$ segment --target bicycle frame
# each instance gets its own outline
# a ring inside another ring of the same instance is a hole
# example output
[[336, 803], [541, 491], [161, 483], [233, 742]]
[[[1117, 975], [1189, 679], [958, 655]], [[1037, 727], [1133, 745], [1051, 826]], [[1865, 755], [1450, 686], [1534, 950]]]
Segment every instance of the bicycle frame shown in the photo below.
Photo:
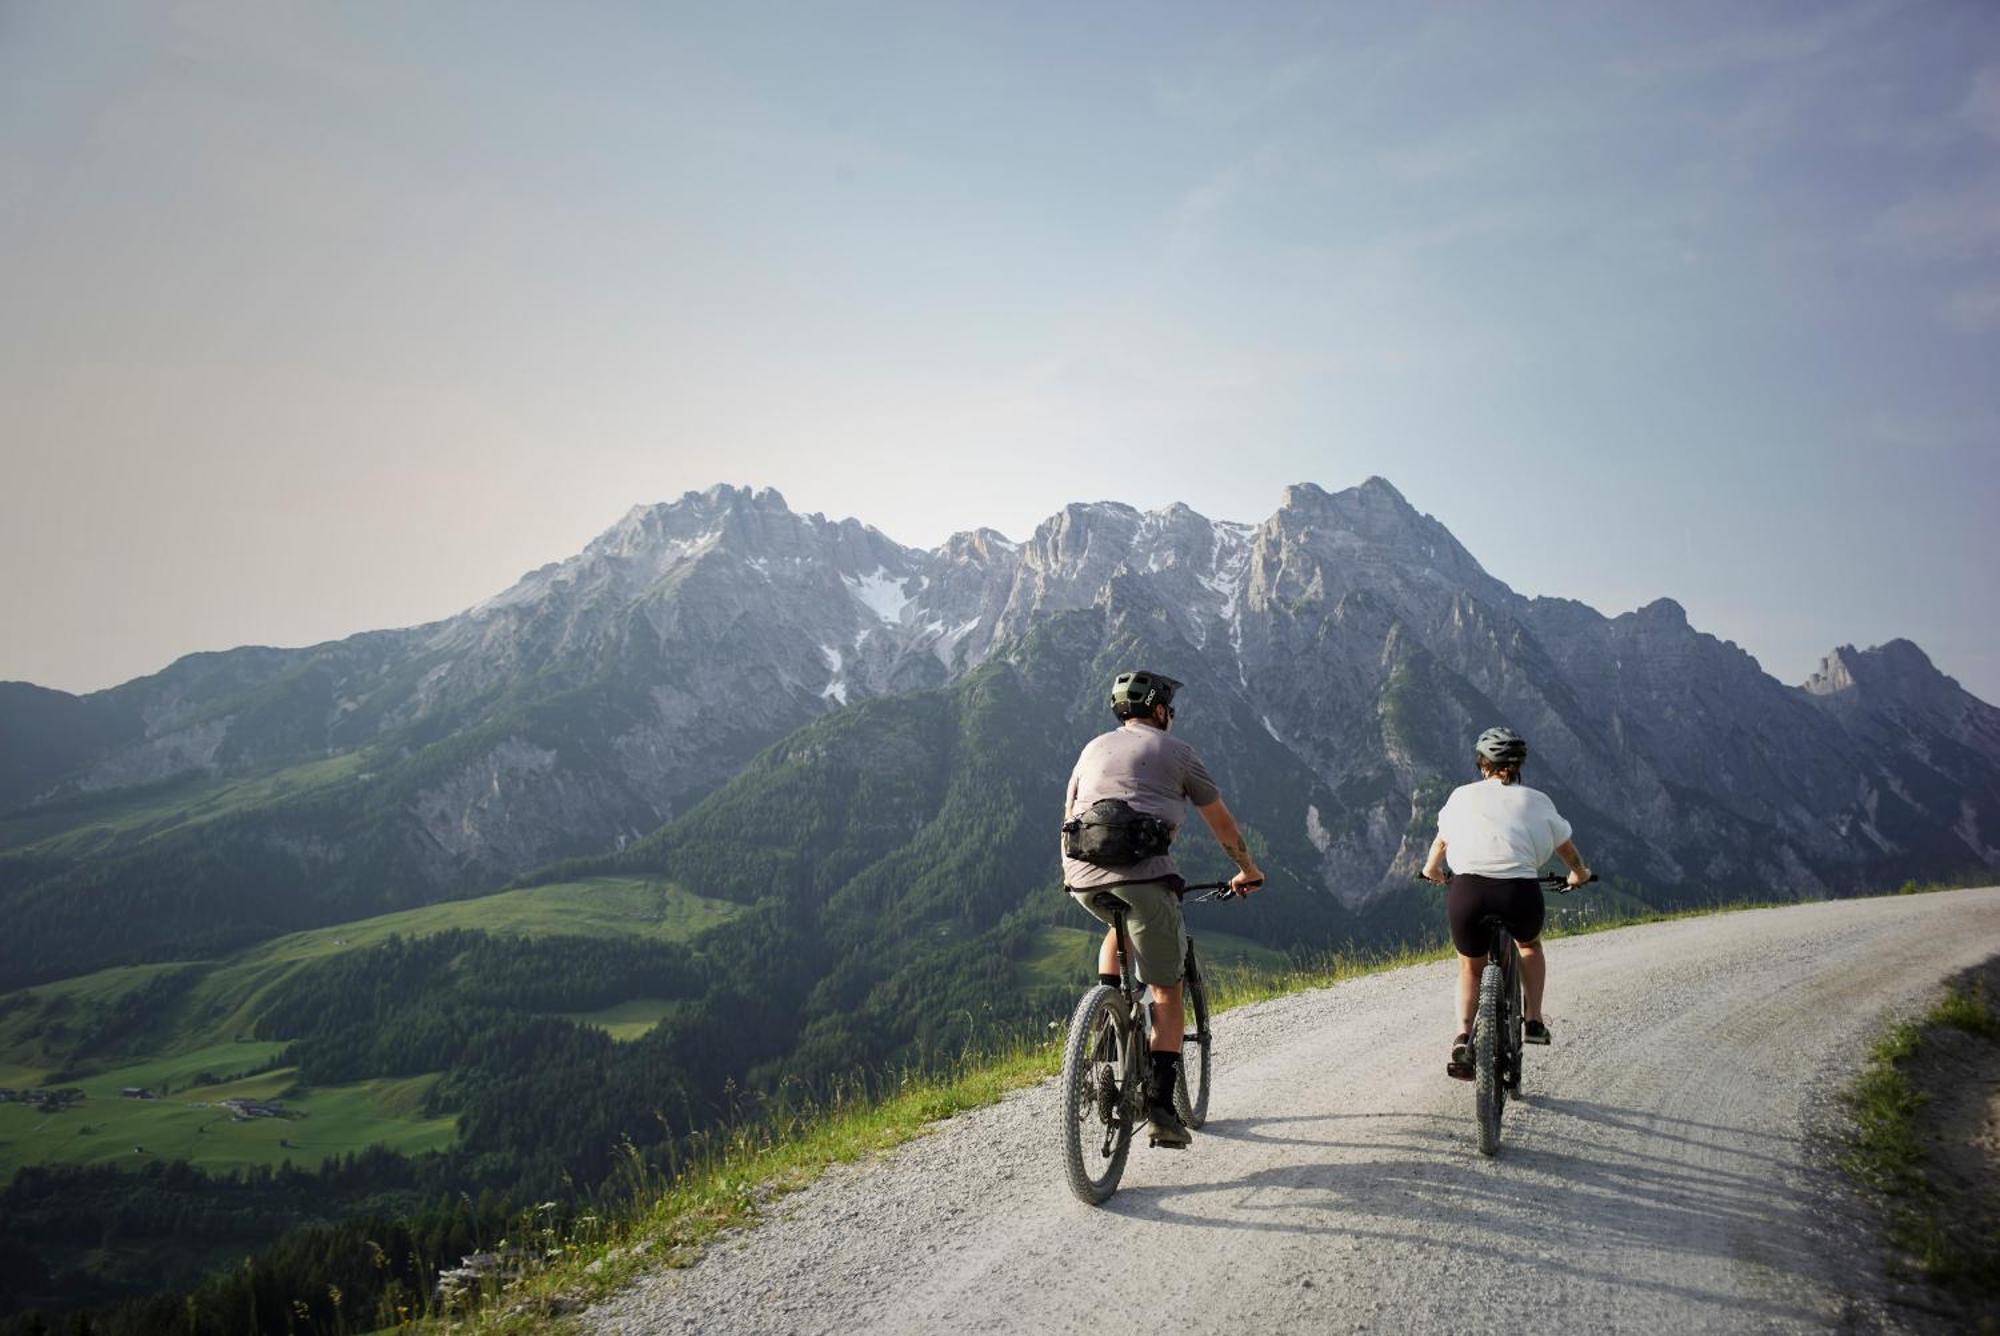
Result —
[[[1155, 1017], [1154, 1005], [1150, 999], [1150, 986], [1140, 981], [1126, 923], [1127, 909], [1116, 897], [1104, 896], [1095, 902], [1111, 916], [1119, 964], [1120, 981], [1119, 992], [1124, 1001], [1125, 1019], [1124, 1030], [1132, 1039], [1126, 1046], [1133, 1058], [1143, 1051], [1149, 1064]], [[1191, 1005], [1183, 1005], [1182, 1054], [1191, 1040], [1205, 1048], [1212, 1043], [1212, 1032], [1206, 1019]], [[1124, 1083], [1125, 1105], [1135, 1119], [1143, 1113], [1143, 1069], [1134, 1080], [1135, 1061], [1127, 1061]], [[1189, 886], [1187, 892], [1204, 892], [1191, 902], [1233, 899], [1237, 894], [1226, 881]], [[1193, 936], [1184, 930], [1185, 949], [1183, 983], [1200, 983], [1201, 973]]]
[[1147, 1054], [1143, 1062], [1150, 1062], [1151, 1032], [1151, 1010], [1143, 984], [1137, 975], [1136, 958], [1126, 926], [1127, 911], [1122, 901], [1106, 895], [1097, 902], [1110, 911], [1116, 940], [1121, 982], [1119, 992], [1124, 1004], [1120, 1027], [1122, 1054], [1120, 1115], [1134, 1128], [1144, 1113], [1144, 1071], [1140, 1054]]
[[[1077, 1001], [1066, 1035], [1061, 1079], [1064, 1165], [1070, 1191], [1087, 1205], [1100, 1205], [1116, 1191], [1133, 1140], [1142, 1124], [1150, 1124], [1147, 1102], [1152, 1073], [1152, 1040], [1156, 1014], [1140, 975], [1129, 923], [1129, 907], [1116, 895], [1101, 891], [1086, 901], [1091, 911], [1109, 923], [1117, 961], [1116, 986], [1094, 982]], [[1183, 962], [1185, 1012], [1192, 1013], [1196, 1032], [1177, 1035], [1185, 1059], [1187, 1043], [1197, 1043], [1194, 1068], [1182, 1064], [1172, 1092], [1151, 1092], [1172, 1100], [1174, 1111], [1188, 1128], [1199, 1128], [1206, 1119], [1211, 1073], [1207, 1012], [1199, 960], [1189, 937]], [[1150, 1136], [1152, 1145], [1179, 1148], [1189, 1139], [1157, 1127]], [[1214, 898], [1233, 898], [1234, 892], [1221, 884], [1183, 889], [1211, 891]]]
[[[1479, 1129], [1479, 1150], [1488, 1156], [1499, 1153], [1501, 1117], [1509, 1095], [1518, 1095], [1522, 1084], [1525, 1016], [1521, 949], [1500, 914], [1490, 913], [1481, 916], [1478, 926], [1489, 935], [1486, 960], [1479, 973], [1478, 1000], [1468, 1038], [1475, 1057], [1474, 1079]], [[1573, 889], [1561, 875], [1546, 875], [1535, 878], [1543, 891], [1563, 894]], [[1482, 1023], [1490, 996], [1494, 1004], [1491, 1043]], [[1592, 873], [1583, 884], [1597, 879]], [[1465, 1075], [1454, 1066], [1453, 1075]]]
[[[1136, 959], [1126, 928], [1127, 907], [1117, 897], [1100, 895], [1094, 902], [1111, 915], [1120, 969], [1120, 991], [1141, 1017], [1141, 1027], [1150, 1048], [1152, 1013], [1148, 994], [1149, 986], [1139, 980], [1136, 970]], [[1237, 898], [1238, 894], [1228, 881], [1189, 885], [1183, 889], [1183, 904]], [[1194, 949], [1194, 938], [1182, 925], [1187, 947], [1184, 959], [1191, 964], [1197, 959]], [[1183, 1035], [1183, 1041], [1193, 1037], [1205, 1044], [1211, 1040], [1211, 1031], [1198, 1025], [1196, 1032]], [[1196, 977], [1191, 971], [1184, 979]]]

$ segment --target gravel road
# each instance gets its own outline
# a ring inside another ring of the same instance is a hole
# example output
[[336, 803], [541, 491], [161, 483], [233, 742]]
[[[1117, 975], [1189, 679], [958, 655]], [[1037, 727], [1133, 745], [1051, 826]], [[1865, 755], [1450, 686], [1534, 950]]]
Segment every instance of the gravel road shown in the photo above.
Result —
[[[778, 1206], [774, 1219], [717, 1245], [693, 1269], [661, 1272], [585, 1315], [586, 1326], [606, 1332], [1102, 1332], [1117, 1324], [1187, 1331], [1790, 1331], [1922, 1329], [1922, 1315], [1884, 1304], [1870, 1219], [1826, 1161], [1832, 1098], [1888, 1015], [1914, 1010], [1944, 977], [2000, 951], [2000, 888], [1745, 912], [1552, 941], [1549, 1006], [1555, 1046], [1529, 1050], [1522, 1102], [1509, 1105], [1501, 1156], [1488, 1161], [1473, 1146], [1472, 1088], [1442, 1074], [1451, 1025], [1450, 963], [1404, 969], [1227, 1013], [1216, 1021], [1218, 1060], [1209, 1124], [1186, 1153], [1135, 1147], [1119, 1193], [1101, 1208], [1080, 1205], [1063, 1186], [1053, 1084], [1019, 1092], [869, 1164], [841, 1168]], [[1196, 909], [1192, 930], [1227, 920]]]

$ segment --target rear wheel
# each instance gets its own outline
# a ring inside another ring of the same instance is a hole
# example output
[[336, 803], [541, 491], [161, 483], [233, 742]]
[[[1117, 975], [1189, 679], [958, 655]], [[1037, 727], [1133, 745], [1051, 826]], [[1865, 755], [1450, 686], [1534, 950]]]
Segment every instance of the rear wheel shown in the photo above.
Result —
[[1208, 1001], [1194, 945], [1190, 940], [1186, 959], [1183, 984], [1185, 1026], [1180, 1071], [1175, 1091], [1175, 1109], [1189, 1129], [1199, 1129], [1205, 1121], [1209, 1098], [1212, 1065]]
[[1502, 1059], [1505, 1075], [1504, 1085], [1508, 1094], [1518, 1094], [1521, 1084], [1523, 1059], [1525, 1048], [1521, 973], [1519, 957], [1515, 956], [1502, 994], [1505, 1005], [1505, 1015], [1502, 1026], [1505, 1048]]
[[1133, 1132], [1129, 1083], [1137, 1078], [1138, 1067], [1128, 1051], [1134, 1039], [1123, 1023], [1124, 998], [1117, 990], [1101, 984], [1084, 993], [1072, 1017], [1066, 1041], [1062, 1077], [1062, 1142], [1068, 1184], [1077, 1197], [1092, 1206], [1107, 1200], [1116, 1189], [1128, 1156]]
[[1476, 1095], [1479, 1151], [1488, 1156], [1496, 1155], [1499, 1147], [1501, 1116], [1506, 1096], [1499, 1069], [1502, 1046], [1502, 972], [1498, 965], [1489, 961], [1482, 974], [1474, 1036], [1476, 1071]]

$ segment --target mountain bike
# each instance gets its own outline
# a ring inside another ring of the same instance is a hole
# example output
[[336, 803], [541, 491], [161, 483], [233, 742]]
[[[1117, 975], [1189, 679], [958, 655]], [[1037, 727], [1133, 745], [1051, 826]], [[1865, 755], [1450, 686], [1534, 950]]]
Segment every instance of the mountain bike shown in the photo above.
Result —
[[[1486, 915], [1480, 922], [1491, 936], [1487, 962], [1482, 972], [1472, 1035], [1475, 1063], [1475, 1086], [1479, 1151], [1493, 1157], [1499, 1149], [1501, 1119], [1508, 1096], [1519, 1092], [1524, 1044], [1520, 951], [1510, 932], [1498, 915]], [[1538, 879], [1543, 890], [1566, 895], [1572, 888], [1561, 874], [1548, 874]]]
[[[1062, 1072], [1062, 1138], [1066, 1173], [1071, 1191], [1086, 1204], [1100, 1204], [1116, 1192], [1136, 1128], [1145, 1121], [1145, 1084], [1150, 1064], [1152, 1017], [1146, 986], [1139, 981], [1126, 926], [1127, 906], [1115, 896], [1102, 892], [1093, 903], [1110, 916], [1117, 940], [1121, 985], [1094, 984], [1080, 999], [1069, 1023]], [[1174, 1093], [1175, 1110], [1190, 1129], [1198, 1129], [1206, 1119], [1212, 1070], [1212, 1044], [1205, 976], [1190, 933], [1183, 968], [1183, 1012], [1192, 1029], [1184, 1031], [1180, 1074]], [[1187, 886], [1182, 904], [1236, 898], [1227, 881]]]

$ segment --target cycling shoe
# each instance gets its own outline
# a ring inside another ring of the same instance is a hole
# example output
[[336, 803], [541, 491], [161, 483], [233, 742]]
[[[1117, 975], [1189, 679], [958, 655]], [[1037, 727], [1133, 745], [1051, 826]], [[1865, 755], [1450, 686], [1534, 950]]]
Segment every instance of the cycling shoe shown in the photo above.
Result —
[[1458, 1036], [1453, 1045], [1451, 1058], [1447, 1065], [1447, 1074], [1455, 1079], [1472, 1080], [1475, 1073], [1475, 1057], [1470, 1033], [1463, 1033]]
[[1186, 1148], [1192, 1142], [1192, 1135], [1170, 1105], [1150, 1104], [1147, 1111], [1149, 1140], [1151, 1146], [1178, 1149]]

